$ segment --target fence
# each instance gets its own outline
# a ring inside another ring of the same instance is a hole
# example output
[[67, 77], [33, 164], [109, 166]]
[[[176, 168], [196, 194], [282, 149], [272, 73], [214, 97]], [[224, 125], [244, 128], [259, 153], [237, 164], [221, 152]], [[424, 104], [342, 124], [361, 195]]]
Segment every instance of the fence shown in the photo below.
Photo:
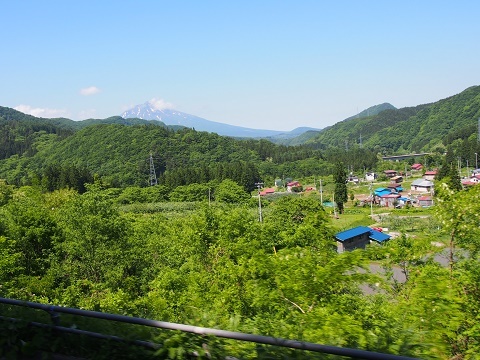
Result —
[[[158, 349], [162, 346], [148, 341], [138, 340], [128, 340], [117, 336], [104, 334], [68, 327], [60, 326], [60, 314], [67, 314], [84, 317], [138, 325], [149, 327], [172, 330], [178, 330], [183, 332], [201, 335], [211, 335], [217, 337], [280, 347], [326, 354], [336, 355], [358, 359], [374, 360], [378, 359], [387, 360], [401, 360], [414, 359], [409, 357], [373, 352], [363, 350], [337, 347], [286, 339], [228, 331], [211, 328], [207, 328], [175, 323], [166, 322], [128, 316], [105, 313], [51, 305], [5, 298], [0, 298], [0, 304], [10, 305], [42, 310], [46, 312], [50, 315], [51, 324], [47, 324], [38, 322], [29, 322], [29, 325], [37, 327], [51, 329], [62, 332], [83, 336], [90, 336], [95, 338], [113, 341], [123, 342], [138, 346], [154, 349]], [[24, 320], [26, 319], [21, 319], [2, 317], [3, 320], [12, 321], [12, 322]]]

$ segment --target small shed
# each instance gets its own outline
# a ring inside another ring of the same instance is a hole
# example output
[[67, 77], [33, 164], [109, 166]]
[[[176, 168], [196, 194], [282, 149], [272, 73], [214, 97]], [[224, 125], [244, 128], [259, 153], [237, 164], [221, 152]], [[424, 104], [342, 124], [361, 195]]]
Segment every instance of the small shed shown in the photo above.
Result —
[[399, 184], [394, 183], [390, 183], [388, 186], [388, 190], [389, 188], [391, 192], [401, 192], [403, 191], [403, 187]]
[[394, 176], [390, 178], [390, 181], [397, 184], [401, 183], [403, 181], [403, 177], [399, 175], [395, 176]]
[[373, 172], [367, 172], [365, 175], [365, 180], [368, 181], [373, 181], [377, 179], [377, 174]]
[[337, 243], [337, 250], [340, 254], [345, 251], [350, 251], [359, 248], [364, 248], [373, 241], [378, 242], [383, 242], [389, 239], [391, 237], [388, 235], [365, 226], [359, 226], [354, 228], [337, 233], [335, 236]]
[[433, 204], [433, 198], [430, 196], [422, 196], [417, 198], [419, 206], [426, 207], [432, 206]]

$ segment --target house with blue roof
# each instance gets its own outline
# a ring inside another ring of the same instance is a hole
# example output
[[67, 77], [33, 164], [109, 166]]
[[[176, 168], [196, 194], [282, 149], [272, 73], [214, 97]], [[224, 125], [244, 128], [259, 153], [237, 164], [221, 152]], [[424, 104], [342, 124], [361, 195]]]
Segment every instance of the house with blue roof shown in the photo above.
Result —
[[390, 239], [390, 235], [384, 234], [384, 233], [365, 226], [359, 226], [354, 228], [337, 233], [335, 236], [337, 243], [337, 252], [341, 253], [345, 251], [350, 251], [359, 248], [363, 249], [368, 245], [373, 242], [378, 243], [383, 243]]

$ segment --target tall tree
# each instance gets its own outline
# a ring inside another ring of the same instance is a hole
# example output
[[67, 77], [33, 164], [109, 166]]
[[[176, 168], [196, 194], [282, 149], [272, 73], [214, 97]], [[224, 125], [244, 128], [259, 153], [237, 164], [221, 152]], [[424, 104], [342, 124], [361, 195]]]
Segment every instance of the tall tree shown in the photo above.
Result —
[[347, 181], [347, 177], [345, 169], [343, 163], [339, 162], [336, 166], [334, 175], [335, 189], [334, 191], [335, 201], [338, 207], [339, 212], [342, 213], [344, 212], [344, 205], [348, 200], [348, 195], [346, 181]]

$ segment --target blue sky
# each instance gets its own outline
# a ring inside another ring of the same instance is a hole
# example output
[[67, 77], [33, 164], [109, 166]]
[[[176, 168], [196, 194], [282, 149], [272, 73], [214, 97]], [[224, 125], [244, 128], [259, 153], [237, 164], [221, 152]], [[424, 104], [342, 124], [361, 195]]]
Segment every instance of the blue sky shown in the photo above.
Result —
[[480, 85], [480, 2], [476, 1], [311, 1], [210, 1], [206, 0], [176, 1], [41, 1], [2, 1], [0, 72], [0, 106], [12, 107], [42, 117], [62, 116], [77, 120], [118, 115], [133, 106], [156, 98], [156, 103], [211, 120], [236, 125], [262, 129], [289, 130], [301, 126], [321, 128], [331, 125], [373, 105], [389, 102], [398, 108], [432, 102], [456, 94], [473, 85]]

